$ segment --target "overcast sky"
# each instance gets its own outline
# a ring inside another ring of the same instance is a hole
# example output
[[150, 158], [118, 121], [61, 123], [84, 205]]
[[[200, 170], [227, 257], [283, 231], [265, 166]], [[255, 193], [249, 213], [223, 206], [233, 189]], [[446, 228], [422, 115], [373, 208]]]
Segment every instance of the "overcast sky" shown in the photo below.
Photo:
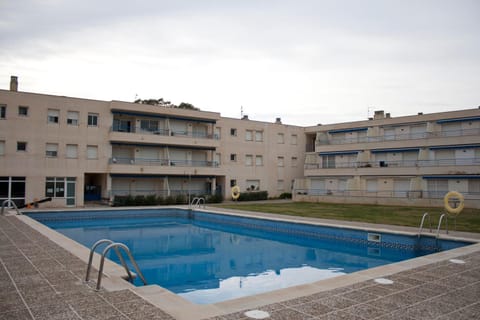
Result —
[[148, 1], [116, 0], [0, 0], [0, 88], [8, 90], [10, 75], [19, 76], [19, 91], [25, 91], [95, 99], [132, 101], [137, 97], [144, 99], [161, 97], [174, 103], [188, 102], [203, 110], [219, 112], [226, 117], [240, 117], [241, 109], [253, 120], [272, 121], [278, 116], [286, 124], [309, 125], [362, 120], [372, 115], [374, 110], [384, 110], [394, 116], [474, 108], [480, 105], [480, 0], [466, 0], [377, 0], [152, 0]]

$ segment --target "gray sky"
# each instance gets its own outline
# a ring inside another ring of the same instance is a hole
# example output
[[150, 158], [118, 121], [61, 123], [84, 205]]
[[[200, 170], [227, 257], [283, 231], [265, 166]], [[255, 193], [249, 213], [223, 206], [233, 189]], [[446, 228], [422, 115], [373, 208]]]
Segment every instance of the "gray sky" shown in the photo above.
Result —
[[395, 116], [473, 108], [480, 106], [480, 1], [476, 0], [377, 0], [152, 0], [148, 1], [116, 0], [0, 0], [0, 88], [8, 89], [10, 74], [19, 76], [19, 90], [94, 99], [133, 101], [136, 96], [144, 99], [162, 97], [175, 103], [187, 102], [207, 111], [216, 111], [227, 117], [240, 117], [240, 107], [252, 120], [270, 121], [280, 116], [285, 124], [313, 125], [366, 119], [375, 110], [384, 110]]

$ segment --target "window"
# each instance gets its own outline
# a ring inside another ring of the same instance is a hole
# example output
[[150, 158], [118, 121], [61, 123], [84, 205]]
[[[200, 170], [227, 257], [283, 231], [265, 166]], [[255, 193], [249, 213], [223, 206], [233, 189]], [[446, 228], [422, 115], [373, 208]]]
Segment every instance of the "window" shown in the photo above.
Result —
[[91, 145], [87, 146], [87, 159], [98, 159], [98, 146], [94, 146]]
[[47, 143], [46, 146], [46, 156], [49, 157], [57, 157], [58, 153], [58, 144], [51, 143]]
[[47, 116], [48, 123], [54, 123], [58, 124], [59, 122], [59, 110], [53, 109], [48, 109]]
[[221, 137], [221, 128], [219, 127], [215, 127], [214, 132], [214, 139], [220, 139]]
[[284, 134], [282, 133], [278, 133], [277, 136], [277, 143], [280, 144], [284, 144]]
[[141, 120], [140, 123], [140, 128], [144, 131], [154, 132], [158, 132], [159, 130], [158, 121], [156, 120]]
[[246, 155], [246, 157], [245, 162], [246, 166], [252, 166], [253, 164], [253, 156], [251, 155]]
[[6, 119], [6, 105], [0, 105], [0, 119]]
[[230, 154], [230, 161], [237, 161], [237, 155], [235, 154]]
[[325, 155], [323, 156], [322, 157], [322, 168], [335, 168], [335, 155]]
[[284, 180], [277, 180], [277, 190], [280, 191], [284, 191]]
[[214, 166], [219, 166], [221, 163], [221, 155], [220, 153], [216, 153], [214, 157]]
[[278, 158], [277, 156], [277, 166], [280, 167], [284, 167], [284, 158], [283, 156], [279, 156]]
[[230, 182], [230, 187], [233, 187], [237, 185], [237, 180], [235, 179], [231, 179]]
[[21, 116], [28, 116], [28, 106], [19, 106], [18, 109], [18, 115]]
[[98, 126], [98, 114], [94, 113], [89, 113], [88, 116], [87, 122], [88, 126], [94, 127]]
[[68, 111], [67, 114], [67, 124], [70, 125], [78, 126], [79, 122], [79, 112], [75, 111]]
[[231, 128], [230, 131], [230, 135], [233, 136], [237, 136], [237, 129], [235, 128]]
[[256, 155], [255, 160], [256, 167], [257, 166], [263, 166], [263, 156], [261, 155]]
[[46, 190], [45, 195], [46, 197], [59, 198], [63, 198], [65, 195], [65, 178], [61, 177], [47, 177], [46, 180]]
[[5, 141], [0, 141], [0, 156], [4, 155], [5, 153]]
[[293, 167], [297, 167], [298, 165], [298, 161], [297, 157], [292, 157], [291, 160], [291, 166]]
[[6, 176], [2, 176], [0, 179], [0, 202], [7, 200], [11, 200], [15, 202], [15, 204], [19, 207], [25, 204], [25, 177]]
[[67, 144], [66, 147], [66, 157], [69, 158], [77, 158], [78, 156], [78, 145], [74, 144]]
[[245, 135], [246, 141], [252, 141], [253, 139], [253, 131], [251, 130], [246, 130], [246, 137]]
[[260, 190], [260, 180], [246, 180], [247, 191], [256, 191]]
[[23, 152], [27, 151], [27, 142], [23, 142], [19, 141], [18, 143], [17, 141], [17, 151], [19, 151]]
[[259, 142], [263, 141], [263, 131], [256, 131], [255, 134], [255, 141]]
[[297, 134], [292, 134], [291, 137], [291, 144], [293, 145], [297, 145], [297, 142], [298, 138]]

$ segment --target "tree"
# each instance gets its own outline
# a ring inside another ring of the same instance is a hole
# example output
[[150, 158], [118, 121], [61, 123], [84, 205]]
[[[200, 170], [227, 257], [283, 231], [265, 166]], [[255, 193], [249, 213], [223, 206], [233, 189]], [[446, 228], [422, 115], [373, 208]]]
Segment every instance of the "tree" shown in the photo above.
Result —
[[181, 102], [178, 106], [174, 104], [173, 105], [170, 101], [166, 101], [162, 98], [158, 98], [160, 99], [137, 99], [133, 102], [139, 104], [144, 104], [156, 106], [166, 107], [171, 108], [175, 108], [191, 110], [195, 110], [199, 111], [200, 109], [189, 103]]

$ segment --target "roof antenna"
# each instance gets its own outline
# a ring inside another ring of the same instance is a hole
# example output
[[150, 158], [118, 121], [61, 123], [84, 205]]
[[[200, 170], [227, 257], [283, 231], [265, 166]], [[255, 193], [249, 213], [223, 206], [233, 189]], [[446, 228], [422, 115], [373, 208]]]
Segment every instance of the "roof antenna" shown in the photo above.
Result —
[[241, 117], [239, 118], [243, 118], [243, 106], [241, 106]]

